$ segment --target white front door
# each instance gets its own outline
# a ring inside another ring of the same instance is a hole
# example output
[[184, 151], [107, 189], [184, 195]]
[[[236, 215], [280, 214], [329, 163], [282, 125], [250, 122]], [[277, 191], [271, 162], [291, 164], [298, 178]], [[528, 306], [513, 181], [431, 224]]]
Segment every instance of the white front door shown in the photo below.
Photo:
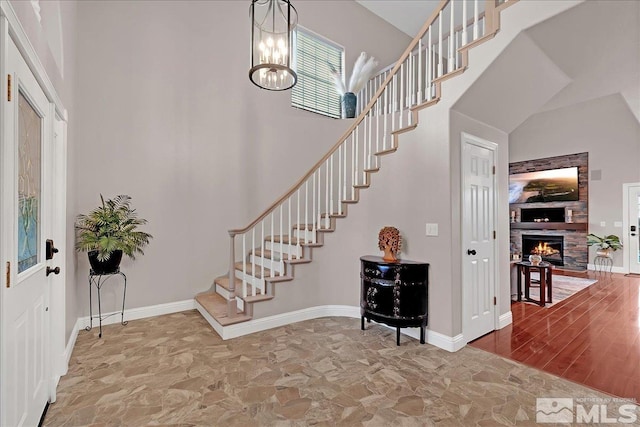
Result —
[[2, 193], [1, 229], [3, 266], [7, 269], [3, 284], [1, 318], [2, 356], [0, 426], [37, 426], [50, 395], [49, 316], [49, 287], [51, 278], [47, 277], [47, 262], [45, 254], [45, 242], [51, 232], [52, 155], [51, 148], [53, 129], [53, 109], [29, 68], [12, 40], [8, 40], [6, 69], [11, 78], [10, 100], [8, 95], [3, 96]]
[[630, 273], [640, 274], [640, 184], [625, 186], [627, 191], [625, 195], [627, 208], [626, 211], [625, 231], [626, 235], [624, 239], [626, 247], [624, 249], [627, 254], [627, 260]]
[[495, 235], [495, 164], [496, 144], [462, 133], [462, 179], [463, 191], [462, 212], [463, 234], [462, 274], [463, 310], [463, 334], [467, 343], [495, 329]]

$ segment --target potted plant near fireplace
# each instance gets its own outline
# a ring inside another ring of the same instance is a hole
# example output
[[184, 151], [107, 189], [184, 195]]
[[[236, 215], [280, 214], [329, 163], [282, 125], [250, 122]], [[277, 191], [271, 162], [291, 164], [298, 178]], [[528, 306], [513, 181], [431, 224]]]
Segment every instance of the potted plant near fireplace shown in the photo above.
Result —
[[589, 234], [587, 237], [587, 242], [588, 246], [595, 246], [597, 249], [596, 256], [602, 256], [611, 257], [611, 253], [623, 247], [618, 236], [614, 235], [607, 235], [603, 237], [600, 237], [594, 234]]
[[144, 254], [143, 249], [152, 237], [149, 233], [138, 230], [138, 226], [146, 224], [146, 220], [138, 217], [135, 209], [131, 209], [131, 197], [127, 195], [119, 195], [112, 199], [105, 200], [100, 194], [101, 205], [87, 214], [78, 214], [75, 227], [77, 232], [76, 248], [78, 252], [87, 251], [90, 264], [94, 274], [107, 274], [117, 272], [123, 253], [135, 260], [135, 253]]

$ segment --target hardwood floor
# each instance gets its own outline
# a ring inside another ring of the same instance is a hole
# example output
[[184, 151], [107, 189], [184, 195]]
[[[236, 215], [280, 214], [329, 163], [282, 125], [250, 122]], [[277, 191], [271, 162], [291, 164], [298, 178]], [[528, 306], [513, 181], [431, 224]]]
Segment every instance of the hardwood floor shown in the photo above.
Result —
[[512, 303], [513, 324], [480, 338], [469, 345], [485, 350], [616, 396], [640, 401], [640, 278], [618, 274], [589, 272], [581, 275], [599, 280], [598, 282], [550, 308], [544, 308], [528, 303]]

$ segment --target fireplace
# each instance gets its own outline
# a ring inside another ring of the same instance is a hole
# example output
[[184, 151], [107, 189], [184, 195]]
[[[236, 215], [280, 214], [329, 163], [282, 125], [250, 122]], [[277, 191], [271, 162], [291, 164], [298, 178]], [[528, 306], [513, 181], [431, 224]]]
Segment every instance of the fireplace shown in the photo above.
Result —
[[523, 258], [528, 260], [528, 256], [534, 254], [541, 255], [543, 260], [555, 265], [562, 266], [564, 265], [564, 236], [548, 235], [522, 235]]

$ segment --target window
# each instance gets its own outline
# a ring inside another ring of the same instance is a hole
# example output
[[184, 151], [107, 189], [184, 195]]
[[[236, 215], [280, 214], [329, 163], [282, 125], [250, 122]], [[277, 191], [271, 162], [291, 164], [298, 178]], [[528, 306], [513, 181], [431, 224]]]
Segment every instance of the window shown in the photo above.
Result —
[[291, 92], [292, 106], [325, 115], [334, 118], [341, 118], [340, 96], [336, 92], [329, 66], [330, 63], [341, 75], [343, 71], [344, 48], [306, 29], [298, 27], [295, 46], [297, 55], [297, 71], [298, 80]]

